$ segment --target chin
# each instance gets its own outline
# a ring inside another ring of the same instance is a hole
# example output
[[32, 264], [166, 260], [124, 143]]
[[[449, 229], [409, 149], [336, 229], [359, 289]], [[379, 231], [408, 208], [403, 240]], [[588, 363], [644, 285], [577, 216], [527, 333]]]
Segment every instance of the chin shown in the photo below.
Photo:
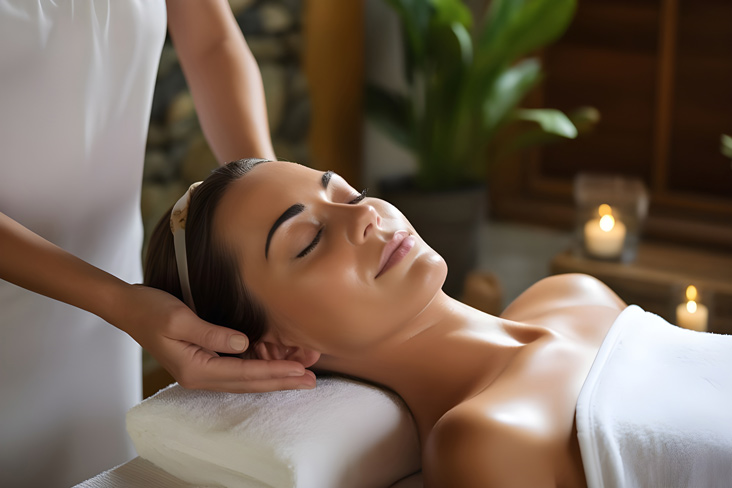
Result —
[[420, 294], [424, 294], [429, 303], [437, 293], [441, 291], [448, 273], [448, 268], [444, 258], [422, 241], [421, 243], [425, 250], [415, 263], [413, 271], [416, 276], [415, 290], [420, 289]]

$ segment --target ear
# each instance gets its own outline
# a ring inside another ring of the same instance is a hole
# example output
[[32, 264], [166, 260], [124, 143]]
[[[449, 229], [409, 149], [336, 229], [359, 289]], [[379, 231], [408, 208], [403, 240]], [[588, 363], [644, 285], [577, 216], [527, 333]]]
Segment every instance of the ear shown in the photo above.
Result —
[[270, 360], [286, 360], [300, 362], [306, 369], [317, 362], [320, 357], [321, 353], [317, 351], [297, 346], [284, 346], [269, 333], [264, 335], [260, 341], [255, 345], [254, 349], [259, 359]]

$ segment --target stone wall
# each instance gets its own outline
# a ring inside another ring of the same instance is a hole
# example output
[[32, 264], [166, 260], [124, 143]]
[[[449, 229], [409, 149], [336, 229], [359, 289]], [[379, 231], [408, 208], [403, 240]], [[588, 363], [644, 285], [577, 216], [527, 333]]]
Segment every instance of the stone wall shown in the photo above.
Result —
[[[307, 141], [310, 113], [310, 105], [306, 79], [301, 68], [303, 42], [302, 17], [303, 0], [228, 0], [260, 69], [264, 85], [270, 130], [276, 155], [279, 159], [296, 161], [305, 164], [310, 161]], [[172, 44], [168, 37], [163, 48], [153, 102], [144, 169], [141, 209], [145, 228], [145, 250], [151, 232], [158, 220], [183, 193], [191, 183], [205, 178], [218, 164], [203, 135], [194, 109], [193, 102]]]

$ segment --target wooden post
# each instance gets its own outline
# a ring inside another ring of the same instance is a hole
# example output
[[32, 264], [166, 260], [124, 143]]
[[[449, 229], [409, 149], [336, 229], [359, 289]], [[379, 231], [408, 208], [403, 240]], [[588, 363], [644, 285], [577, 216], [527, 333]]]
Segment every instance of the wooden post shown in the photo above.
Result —
[[309, 85], [312, 108], [309, 139], [312, 166], [317, 169], [335, 171], [356, 187], [360, 187], [362, 148], [362, 99], [364, 76], [364, 53], [363, 0], [308, 0], [305, 5], [304, 30], [305, 45], [304, 58], [304, 69]]
[[658, 88], [655, 131], [652, 191], [656, 194], [666, 194], [668, 185], [667, 171], [671, 141], [671, 130], [673, 118], [673, 84], [675, 72], [676, 40], [678, 20], [678, 0], [663, 0], [661, 4], [661, 16], [659, 20], [659, 47], [657, 84]]

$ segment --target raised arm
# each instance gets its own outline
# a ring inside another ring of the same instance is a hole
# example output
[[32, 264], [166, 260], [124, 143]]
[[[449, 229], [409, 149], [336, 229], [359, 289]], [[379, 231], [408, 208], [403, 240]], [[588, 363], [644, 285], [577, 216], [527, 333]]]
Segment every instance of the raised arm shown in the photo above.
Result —
[[204, 134], [220, 163], [251, 157], [275, 159], [270, 137], [264, 93], [260, 71], [226, 0], [167, 0], [169, 31], [193, 97], [196, 109]]
[[91, 312], [127, 333], [152, 354], [184, 387], [236, 392], [265, 391], [313, 387], [315, 383], [314, 374], [305, 371], [301, 364], [289, 361], [248, 361], [236, 358], [220, 357], [211, 351], [230, 353], [242, 352], [248, 345], [246, 336], [230, 329], [213, 325], [203, 321], [175, 297], [159, 290], [138, 285], [130, 285], [74, 256], [25, 228], [4, 214], [0, 212], [0, 278], [32, 291]]

